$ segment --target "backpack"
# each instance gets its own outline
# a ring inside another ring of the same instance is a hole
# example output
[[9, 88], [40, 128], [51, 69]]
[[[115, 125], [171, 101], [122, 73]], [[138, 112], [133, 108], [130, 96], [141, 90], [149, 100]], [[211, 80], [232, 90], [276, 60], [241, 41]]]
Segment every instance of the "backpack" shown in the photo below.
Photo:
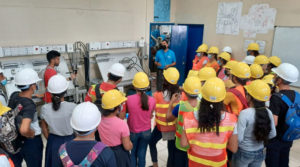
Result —
[[243, 106], [243, 109], [249, 108], [248, 107], [247, 99], [243, 96], [241, 92], [234, 88], [232, 88], [227, 91], [230, 92], [234, 94], [234, 95], [238, 97], [238, 98], [241, 102]]
[[3, 149], [12, 154], [15, 154], [19, 152], [20, 151], [23, 144], [21, 137], [19, 134], [17, 125], [16, 124], [16, 118], [23, 107], [20, 103], [16, 108], [9, 111], [0, 116], [0, 142]]
[[289, 127], [282, 137], [282, 140], [287, 141], [292, 141], [300, 138], [300, 95], [299, 93], [295, 91], [295, 98], [294, 102], [291, 102], [291, 101], [286, 95], [282, 94], [273, 94], [280, 97], [288, 106], [289, 107], [286, 115], [285, 122]]
[[13, 108], [15, 108], [17, 103], [17, 98], [19, 95], [20, 91], [16, 91], [14, 92], [10, 95], [10, 96], [8, 104], [8, 107]]
[[106, 145], [100, 142], [97, 142], [93, 147], [86, 157], [79, 163], [81, 164], [76, 165], [73, 163], [68, 154], [66, 150], [66, 143], [61, 146], [59, 150], [59, 152], [60, 158], [62, 162], [64, 167], [90, 167], [97, 158], [101, 153], [106, 146]]

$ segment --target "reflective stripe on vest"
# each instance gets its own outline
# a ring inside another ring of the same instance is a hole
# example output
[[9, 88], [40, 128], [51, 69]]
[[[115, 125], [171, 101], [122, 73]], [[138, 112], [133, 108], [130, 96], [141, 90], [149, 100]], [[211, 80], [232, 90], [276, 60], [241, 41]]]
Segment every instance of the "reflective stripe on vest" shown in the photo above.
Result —
[[178, 115], [176, 127], [176, 134], [175, 132], [176, 140], [175, 142], [177, 149], [184, 151], [188, 151], [186, 150], [190, 147], [189, 146], [185, 147], [182, 147], [180, 143], [181, 141], [181, 136], [183, 129], [183, 121], [185, 113], [194, 112], [192, 111], [197, 111], [199, 106], [198, 106], [194, 108], [188, 103], [190, 102], [184, 101], [180, 101], [180, 103]]
[[[175, 124], [176, 124], [176, 120], [172, 121], [173, 122], [168, 122], [166, 117], [169, 106], [169, 102], [165, 101], [163, 97], [163, 93], [161, 92], [156, 92], [154, 95], [156, 102], [155, 119], [156, 125], [159, 131], [164, 132], [168, 132], [177, 130], [176, 129]], [[172, 107], [174, 107], [179, 103], [174, 103]]]
[[227, 161], [227, 157], [226, 150], [228, 141], [233, 132], [237, 119], [235, 115], [229, 113], [225, 113], [225, 117], [220, 123], [219, 130], [219, 134], [217, 137], [215, 129], [211, 132], [205, 132], [201, 133], [198, 127], [198, 121], [195, 117], [194, 113], [190, 113], [185, 114], [184, 121], [184, 125], [187, 137], [188, 142], [190, 146], [189, 151], [188, 149], [189, 165], [191, 167], [195, 167], [203, 165], [208, 166], [226, 166]]

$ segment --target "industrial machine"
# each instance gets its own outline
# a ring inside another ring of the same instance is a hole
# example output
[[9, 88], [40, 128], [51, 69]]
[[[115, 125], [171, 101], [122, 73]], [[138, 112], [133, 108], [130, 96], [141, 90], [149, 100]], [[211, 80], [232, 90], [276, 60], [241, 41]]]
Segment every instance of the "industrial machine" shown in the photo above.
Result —
[[[48, 63], [46, 59], [37, 57], [38, 58], [29, 59], [25, 59], [21, 61], [11, 60], [5, 61], [1, 61], [1, 68], [3, 69], [4, 73], [4, 74], [7, 78], [8, 82], [6, 86], [5, 86], [7, 93], [7, 94], [9, 98], [11, 94], [16, 91], [20, 91], [16, 86], [14, 81], [15, 77], [15, 74], [22, 69], [27, 68], [31, 68], [35, 70], [39, 75], [40, 78], [43, 79], [44, 72], [46, 68]], [[56, 68], [57, 72], [66, 77], [70, 77], [70, 73], [66, 62], [62, 55], [61, 57], [60, 61], [60, 65]], [[74, 85], [72, 81], [68, 81], [70, 82], [69, 87], [66, 94], [67, 97], [73, 97], [75, 93], [75, 89]], [[39, 90], [38, 90], [37, 94], [43, 94], [45, 91], [44, 81], [38, 83]], [[34, 101], [37, 102], [41, 101], [41, 99], [35, 98]]]

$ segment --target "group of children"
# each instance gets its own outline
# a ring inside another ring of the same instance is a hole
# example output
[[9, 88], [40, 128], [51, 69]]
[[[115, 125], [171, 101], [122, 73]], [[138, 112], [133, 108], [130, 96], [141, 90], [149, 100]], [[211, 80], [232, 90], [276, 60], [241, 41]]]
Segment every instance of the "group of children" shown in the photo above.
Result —
[[[181, 88], [178, 84], [180, 76], [177, 68], [169, 67], [163, 71], [162, 90], [154, 93], [153, 97], [147, 94], [150, 87], [150, 82], [146, 73], [142, 72], [136, 73], [132, 82], [135, 94], [127, 96], [116, 88], [124, 76], [125, 68], [122, 64], [116, 63], [109, 69], [108, 80], [96, 85], [92, 85], [87, 94], [84, 102], [78, 105], [64, 100], [64, 96], [69, 86], [68, 80], [60, 74], [52, 75], [47, 84], [47, 91], [51, 96], [51, 102], [43, 105], [39, 114], [39, 119], [32, 96], [38, 88], [37, 83], [41, 80], [33, 69], [24, 69], [16, 74], [15, 83], [21, 91], [14, 101], [14, 105], [9, 107], [19, 109], [16, 118], [16, 124], [21, 142], [20, 149], [7, 155], [11, 160], [9, 166], [21, 167], [23, 158], [28, 167], [42, 167], [43, 144], [41, 134], [47, 139], [45, 162], [46, 167], [72, 166], [76, 165], [96, 167], [102, 166], [121, 167], [146, 167], [146, 153], [149, 145], [153, 167], [166, 164], [158, 164], [158, 154], [156, 145], [160, 139], [167, 140], [168, 152], [167, 167], [230, 166], [242, 167], [247, 166], [260, 166], [265, 159], [267, 167], [288, 166], [290, 149], [295, 138], [290, 138], [286, 134], [290, 127], [286, 122], [286, 116], [292, 104], [299, 102], [298, 93], [290, 89], [290, 84], [297, 81], [299, 73], [297, 68], [291, 64], [283, 63], [276, 57], [269, 58], [258, 53], [258, 44], [249, 44], [248, 55], [243, 62], [232, 60], [231, 47], [225, 47], [224, 52], [220, 54], [217, 47], [208, 48], [204, 43], [197, 49], [192, 68]], [[151, 118], [155, 118], [155, 125], [151, 132]], [[1, 105], [0, 108], [8, 113], [9, 109]], [[288, 105], [284, 99], [290, 99]], [[262, 152], [266, 146], [266, 155]]]

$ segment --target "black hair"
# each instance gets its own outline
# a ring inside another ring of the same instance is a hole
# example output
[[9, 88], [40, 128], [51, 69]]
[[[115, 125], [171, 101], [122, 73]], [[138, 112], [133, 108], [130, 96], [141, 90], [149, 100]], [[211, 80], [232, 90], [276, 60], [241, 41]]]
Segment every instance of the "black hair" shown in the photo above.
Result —
[[149, 109], [148, 99], [148, 95], [145, 93], [146, 89], [142, 90], [138, 90], [136, 91], [141, 93], [140, 103], [141, 101], [141, 107], [144, 111], [148, 111]]
[[259, 55], [259, 52], [254, 50], [253, 49], [253, 53], [255, 57]]
[[103, 116], [108, 116], [113, 113], [118, 109], [120, 109], [121, 106], [120, 105], [116, 107], [115, 107], [112, 109], [105, 109], [101, 108], [101, 112]]
[[238, 83], [244, 86], [245, 84], [246, 86], [246, 84], [248, 80], [248, 79], [239, 78], [233, 75], [233, 79], [234, 77]]
[[253, 133], [255, 138], [258, 142], [263, 141], [265, 144], [268, 140], [268, 137], [271, 130], [271, 120], [270, 120], [268, 112], [265, 105], [265, 102], [256, 100], [250, 95], [252, 103], [253, 103], [255, 110], [255, 121]]
[[212, 54], [215, 60], [217, 60], [218, 55], [216, 54]]
[[228, 61], [222, 58], [220, 58], [220, 60], [222, 63], [222, 65], [225, 65]]
[[64, 97], [64, 96], [66, 92], [67, 91], [63, 92], [59, 94], [52, 94], [51, 101], [52, 99], [52, 108], [55, 110], [53, 111], [57, 111], [60, 107], [61, 102], [61, 98]]
[[[163, 85], [162, 89], [163, 89], [162, 91], [167, 91], [168, 93], [169, 98], [172, 99], [170, 98], [174, 95], [173, 94], [181, 92], [180, 91], [179, 86], [176, 84], [172, 85], [174, 84], [170, 84], [164, 77]], [[162, 90], [158, 90], [160, 91]]]
[[200, 133], [211, 132], [212, 132], [216, 131], [216, 135], [219, 135], [219, 127], [221, 120], [221, 112], [224, 108], [224, 106], [223, 101], [215, 103], [210, 102], [202, 98], [200, 104], [198, 115], [199, 120], [198, 121], [198, 128], [200, 129]]
[[286, 85], [290, 85], [292, 83], [288, 81], [287, 81], [283, 79], [281, 80], [283, 80], [283, 84]]
[[270, 63], [269, 63], [267, 67], [267, 68], [271, 69], [276, 67], [274, 64]]
[[109, 73], [108, 74], [108, 80], [110, 80], [116, 82], [122, 78], [122, 77], [114, 75], [115, 74]]
[[169, 44], [168, 40], [164, 39], [164, 40], [161, 41], [163, 42], [167, 42], [165, 43]]
[[47, 55], [47, 59], [50, 64], [51, 60], [57, 57], [60, 57], [61, 55], [58, 51], [52, 50], [48, 52]]
[[28, 88], [24, 89], [23, 88], [28, 86], [29, 85], [17, 85], [17, 87], [22, 91], [20, 92], [24, 92], [28, 90], [29, 90], [32, 85], [35, 85], [35, 83], [30, 85], [29, 86]]
[[208, 53], [207, 52], [203, 52], [204, 57], [205, 56], [208, 56]]

